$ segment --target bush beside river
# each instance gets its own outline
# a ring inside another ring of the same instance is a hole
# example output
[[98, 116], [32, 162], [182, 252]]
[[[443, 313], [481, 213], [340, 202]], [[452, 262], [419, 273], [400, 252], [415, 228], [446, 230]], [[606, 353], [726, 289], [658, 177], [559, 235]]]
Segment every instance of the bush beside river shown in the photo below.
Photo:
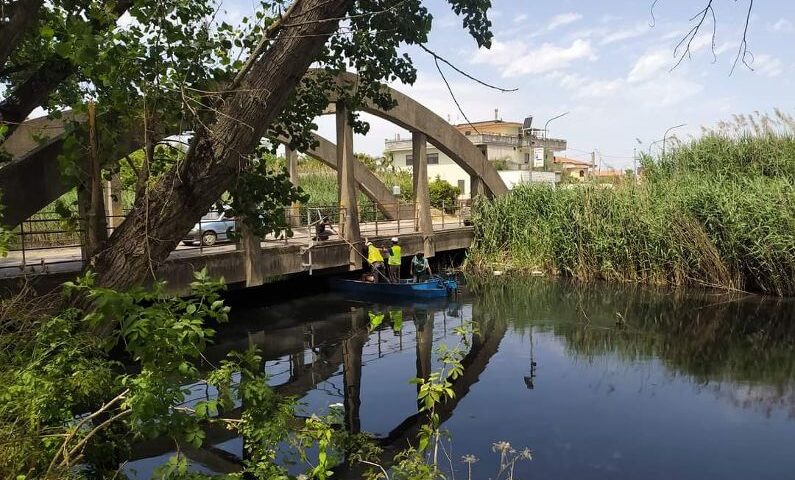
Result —
[[701, 285], [782, 295], [795, 295], [795, 137], [791, 121], [786, 118], [777, 125], [778, 129], [740, 135], [712, 132], [655, 159], [643, 158], [644, 173], [640, 182], [626, 182], [610, 187], [591, 184], [575, 185], [565, 188], [525, 185], [515, 188], [508, 196], [477, 203], [475, 211], [476, 240], [468, 267], [474, 270], [538, 270], [585, 279], [597, 278], [638, 283], [678, 285]]

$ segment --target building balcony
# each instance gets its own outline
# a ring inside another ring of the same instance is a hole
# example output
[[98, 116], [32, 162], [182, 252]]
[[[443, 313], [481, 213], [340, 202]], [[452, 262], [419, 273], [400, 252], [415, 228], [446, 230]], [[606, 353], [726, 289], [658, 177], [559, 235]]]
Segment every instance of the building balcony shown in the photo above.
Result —
[[[474, 145], [485, 145], [506, 146], [524, 148], [542, 147], [554, 151], [564, 151], [567, 147], [567, 143], [566, 139], [546, 138], [531, 136], [505, 135], [493, 134], [475, 134], [466, 136]], [[385, 142], [385, 149], [387, 152], [398, 151], [410, 151], [412, 148], [412, 139], [399, 139], [391, 140], [387, 139]]]

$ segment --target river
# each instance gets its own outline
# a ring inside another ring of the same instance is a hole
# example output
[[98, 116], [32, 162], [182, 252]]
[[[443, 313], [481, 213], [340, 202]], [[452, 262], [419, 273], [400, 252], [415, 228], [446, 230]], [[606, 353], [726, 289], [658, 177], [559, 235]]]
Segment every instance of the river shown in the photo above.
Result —
[[[500, 460], [491, 445], [506, 440], [517, 450], [531, 448], [534, 459], [517, 462], [514, 479], [795, 479], [795, 300], [719, 294], [705, 291], [672, 291], [529, 278], [466, 288], [455, 301], [438, 304], [388, 305], [355, 301], [327, 293], [260, 305], [250, 302], [233, 308], [231, 322], [219, 331], [219, 342], [206, 353], [211, 362], [219, 360], [230, 350], [257, 345], [262, 351], [272, 383], [280, 392], [300, 397], [305, 412], [325, 412], [331, 404], [343, 404], [347, 428], [371, 433], [385, 444], [398, 444], [414, 437], [417, 388], [408, 380], [438, 368], [433, 347], [457, 341], [452, 329], [470, 320], [479, 330], [464, 360], [466, 370], [456, 385], [457, 398], [442, 408], [441, 417], [452, 436], [450, 455], [458, 478], [467, 478], [462, 455], [474, 454], [473, 479], [494, 478]], [[209, 473], [235, 470], [228, 458], [241, 454], [241, 441], [221, 431], [207, 437], [211, 447], [190, 454], [193, 469]], [[155, 467], [174, 453], [168, 442], [153, 442], [139, 448], [124, 470], [133, 476], [147, 479]], [[193, 386], [196, 399], [207, 393], [199, 386]]]

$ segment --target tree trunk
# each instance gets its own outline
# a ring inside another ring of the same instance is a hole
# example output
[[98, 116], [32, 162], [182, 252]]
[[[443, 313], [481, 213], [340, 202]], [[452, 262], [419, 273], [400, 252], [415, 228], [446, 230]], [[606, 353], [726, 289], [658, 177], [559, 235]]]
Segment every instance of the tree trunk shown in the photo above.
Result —
[[[280, 112], [291, 93], [347, 11], [353, 0], [296, 0], [296, 4], [270, 48], [254, 62], [236, 90], [230, 93], [208, 132], [197, 133], [183, 162], [175, 166], [137, 200], [126, 220], [115, 230], [103, 249], [91, 259], [89, 267], [96, 272], [98, 285], [124, 290], [142, 283], [175, 248], [182, 237], [224, 192], [243, 168], [267, 127]], [[291, 26], [291, 19], [297, 19]]]
[[20, 41], [30, 26], [34, 23], [38, 16], [43, 0], [19, 0], [14, 6], [14, 11], [8, 22], [4, 25], [0, 25], [0, 72], [3, 72], [3, 66], [13, 50]]
[[[75, 72], [75, 67], [70, 61], [54, 53], [45, 62], [22, 83], [12, 90], [8, 94], [0, 103], [0, 123], [7, 123], [9, 136], [16, 129], [17, 125], [25, 120], [35, 108], [45, 105], [51, 93]], [[113, 11], [117, 18], [125, 12], [132, 6], [133, 0], [120, 0], [114, 4]], [[100, 30], [113, 26], [93, 19], [91, 23], [94, 30]], [[19, 6], [24, 9], [24, 5], [20, 2]]]

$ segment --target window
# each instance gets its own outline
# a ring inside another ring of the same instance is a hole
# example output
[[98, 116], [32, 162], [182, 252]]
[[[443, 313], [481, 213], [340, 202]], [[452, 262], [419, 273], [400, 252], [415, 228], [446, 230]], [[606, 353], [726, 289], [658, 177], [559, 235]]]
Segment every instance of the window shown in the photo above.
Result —
[[461, 194], [463, 195], [466, 193], [465, 190], [465, 180], [459, 179], [457, 183]]
[[[439, 156], [436, 152], [432, 154], [427, 154], [426, 157], [427, 164], [432, 165], [439, 164]], [[413, 166], [413, 156], [414, 155], [410, 154], [406, 156], [406, 166]]]
[[530, 155], [529, 153], [525, 153], [524, 156], [524, 162], [525, 164], [529, 164], [530, 162]]

